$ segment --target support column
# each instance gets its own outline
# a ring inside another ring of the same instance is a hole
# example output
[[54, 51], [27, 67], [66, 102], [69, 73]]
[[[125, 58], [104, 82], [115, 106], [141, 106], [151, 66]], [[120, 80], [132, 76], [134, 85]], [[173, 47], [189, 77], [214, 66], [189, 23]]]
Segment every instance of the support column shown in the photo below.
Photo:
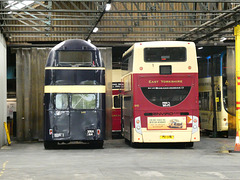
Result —
[[234, 151], [240, 151], [239, 135], [240, 129], [240, 25], [236, 25], [238, 26], [234, 27], [235, 43], [235, 49], [236, 67], [236, 135], [235, 146]]

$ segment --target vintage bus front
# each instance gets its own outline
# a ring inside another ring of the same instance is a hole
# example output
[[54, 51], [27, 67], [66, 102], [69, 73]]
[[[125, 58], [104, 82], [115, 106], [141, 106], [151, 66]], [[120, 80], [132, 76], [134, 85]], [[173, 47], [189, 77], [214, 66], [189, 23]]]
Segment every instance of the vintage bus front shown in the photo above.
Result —
[[[192, 142], [200, 140], [199, 118], [198, 101], [198, 72], [195, 45], [191, 42], [151, 42], [147, 43], [137, 43], [133, 49], [133, 68], [132, 66], [133, 74], [123, 77], [124, 87], [124, 93], [130, 95], [133, 99], [132, 103], [133, 109], [131, 127], [131, 141], [138, 143], [155, 143], [184, 142], [193, 145]], [[125, 110], [127, 105], [126, 101], [124, 101]]]
[[66, 40], [53, 48], [49, 55], [45, 70], [45, 85], [44, 90], [45, 94], [44, 99], [44, 145], [46, 149], [53, 148], [59, 143], [66, 143], [76, 141], [81, 141], [96, 145], [98, 147], [102, 147], [105, 133], [105, 71], [98, 49], [93, 45], [83, 40]]

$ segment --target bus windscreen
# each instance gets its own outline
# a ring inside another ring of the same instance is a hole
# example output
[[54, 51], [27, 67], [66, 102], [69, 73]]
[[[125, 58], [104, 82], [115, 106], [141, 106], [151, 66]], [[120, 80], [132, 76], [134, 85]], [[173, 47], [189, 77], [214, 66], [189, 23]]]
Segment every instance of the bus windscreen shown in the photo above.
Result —
[[186, 52], [186, 48], [184, 47], [159, 47], [157, 48], [145, 48], [144, 51], [144, 61], [147, 62], [182, 62], [186, 61], [187, 57]]
[[92, 52], [88, 51], [59, 51], [58, 54], [59, 63], [74, 64], [91, 64], [92, 62]]

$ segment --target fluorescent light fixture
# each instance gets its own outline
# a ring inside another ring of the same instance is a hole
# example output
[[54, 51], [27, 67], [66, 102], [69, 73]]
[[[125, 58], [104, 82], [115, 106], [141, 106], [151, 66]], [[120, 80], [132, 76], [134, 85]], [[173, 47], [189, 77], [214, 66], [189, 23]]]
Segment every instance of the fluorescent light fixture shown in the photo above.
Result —
[[96, 26], [93, 30], [94, 34], [95, 33], [99, 30], [98, 29]]
[[198, 50], [204, 49], [203, 48], [203, 47], [199, 47]]
[[109, 11], [111, 8], [111, 3], [107, 3], [105, 9], [105, 11]]
[[226, 37], [222, 37], [221, 36], [220, 41], [223, 42], [228, 39]]
[[34, 3], [34, 1], [20, 1], [22, 2], [16, 1], [8, 1], [8, 3], [9, 5], [4, 8], [6, 8], [10, 7], [11, 10], [16, 10], [21, 9], [25, 7]]

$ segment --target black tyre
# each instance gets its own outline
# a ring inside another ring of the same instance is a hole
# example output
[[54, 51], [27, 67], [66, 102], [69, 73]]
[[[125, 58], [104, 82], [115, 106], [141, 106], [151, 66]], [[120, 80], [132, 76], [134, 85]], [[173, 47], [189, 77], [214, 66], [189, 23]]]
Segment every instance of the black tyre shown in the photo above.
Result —
[[102, 149], [103, 147], [104, 141], [102, 140], [96, 140], [98, 141], [94, 141], [90, 142], [91, 147], [93, 148]]
[[104, 141], [103, 140], [99, 140], [96, 145], [96, 148], [101, 149], [103, 148]]
[[194, 144], [193, 142], [187, 142], [189, 143], [185, 143], [185, 147], [188, 148], [192, 148]]
[[57, 146], [57, 142], [54, 142], [44, 141], [44, 148], [47, 149], [55, 149]]

